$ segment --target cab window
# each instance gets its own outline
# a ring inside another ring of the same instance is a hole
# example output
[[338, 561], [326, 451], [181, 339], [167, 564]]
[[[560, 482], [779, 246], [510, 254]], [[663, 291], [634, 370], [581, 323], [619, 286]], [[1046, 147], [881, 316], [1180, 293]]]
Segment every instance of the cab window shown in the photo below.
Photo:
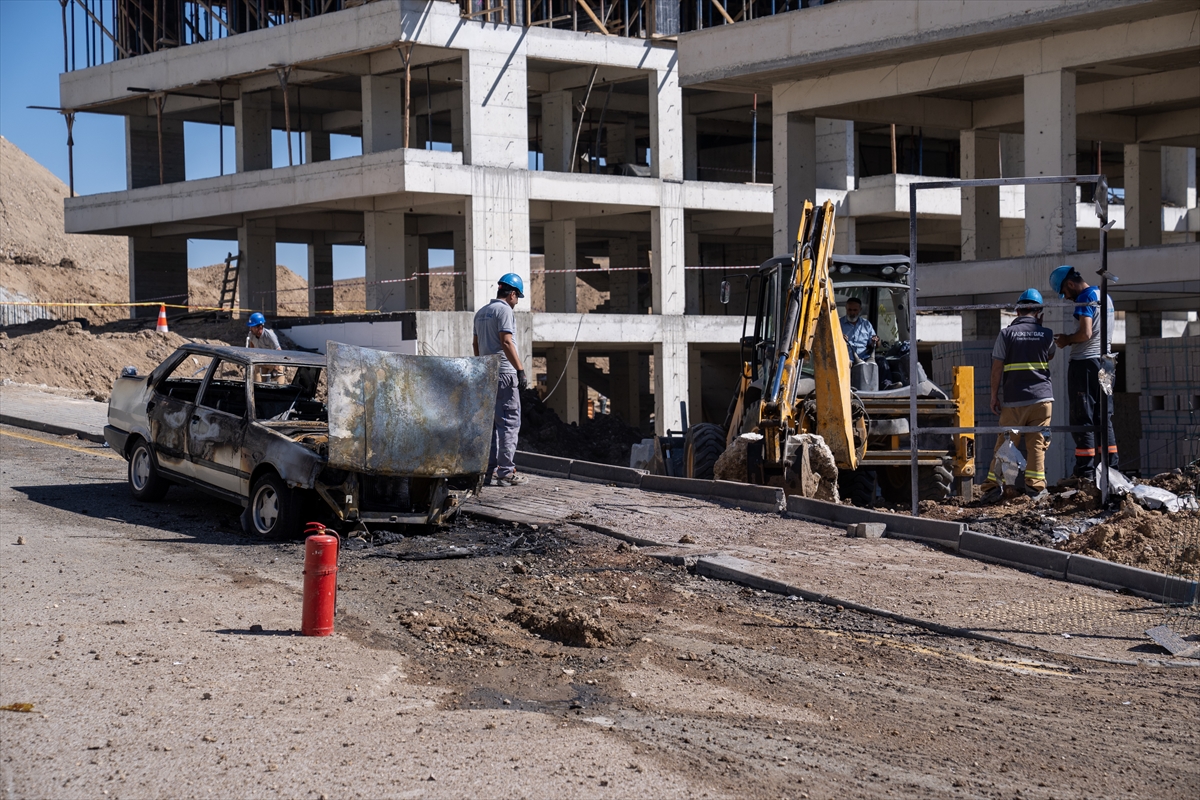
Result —
[[208, 384], [199, 403], [200, 406], [231, 414], [240, 417], [245, 415], [247, 406], [246, 397], [246, 366], [227, 360], [218, 360]]
[[188, 354], [155, 386], [155, 393], [185, 402], [195, 402], [202, 382], [213, 360], [211, 356]]

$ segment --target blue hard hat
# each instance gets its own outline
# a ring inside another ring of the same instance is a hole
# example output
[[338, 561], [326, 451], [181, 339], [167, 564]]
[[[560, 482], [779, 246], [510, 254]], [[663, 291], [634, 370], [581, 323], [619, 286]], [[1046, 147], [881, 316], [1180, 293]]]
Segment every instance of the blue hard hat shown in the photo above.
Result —
[[1061, 296], [1065, 296], [1062, 290], [1062, 285], [1066, 280], [1075, 270], [1071, 265], [1062, 265], [1053, 270], [1049, 277], [1049, 282], [1052, 289]]
[[265, 325], [266, 320], [263, 314], [258, 312], [253, 312], [249, 318], [248, 323], [248, 327], [254, 327], [260, 325]]
[[520, 298], [524, 298], [524, 286], [522, 278], [518, 275], [514, 273], [509, 273], [502, 276], [498, 281], [499, 285], [510, 287], [515, 290]]
[[1031, 287], [1024, 291], [1019, 298], [1017, 302], [1017, 306], [1026, 305], [1035, 305], [1039, 306], [1043, 304], [1043, 296], [1037, 289]]

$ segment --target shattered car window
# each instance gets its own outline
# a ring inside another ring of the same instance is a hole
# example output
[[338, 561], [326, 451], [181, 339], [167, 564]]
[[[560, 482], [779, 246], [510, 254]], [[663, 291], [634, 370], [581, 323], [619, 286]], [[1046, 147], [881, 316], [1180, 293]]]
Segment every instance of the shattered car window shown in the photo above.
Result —
[[254, 393], [255, 418], [259, 420], [282, 421], [294, 420], [311, 421], [327, 421], [327, 411], [326, 407], [327, 391], [324, 369], [320, 367], [285, 365], [257, 365]]
[[246, 365], [220, 359], [198, 405], [242, 417], [246, 412]]
[[155, 391], [161, 395], [186, 402], [195, 402], [201, 384], [213, 360], [211, 356], [201, 355], [188, 355], [176, 367], [157, 384]]

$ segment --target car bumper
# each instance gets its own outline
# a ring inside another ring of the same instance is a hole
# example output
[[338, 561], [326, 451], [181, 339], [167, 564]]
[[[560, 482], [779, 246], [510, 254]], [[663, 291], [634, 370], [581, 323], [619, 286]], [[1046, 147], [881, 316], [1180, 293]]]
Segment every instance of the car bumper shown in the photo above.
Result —
[[126, 445], [129, 434], [110, 425], [106, 425], [103, 430], [105, 440], [112, 449], [120, 454], [124, 457], [126, 454]]

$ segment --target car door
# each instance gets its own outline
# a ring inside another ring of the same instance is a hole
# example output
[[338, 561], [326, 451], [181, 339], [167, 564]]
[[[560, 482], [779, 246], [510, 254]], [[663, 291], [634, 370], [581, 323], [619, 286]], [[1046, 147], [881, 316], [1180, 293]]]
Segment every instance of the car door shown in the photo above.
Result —
[[188, 453], [187, 437], [189, 424], [202, 383], [213, 362], [212, 356], [188, 353], [156, 384], [146, 407], [151, 436], [160, 468], [188, 477], [195, 475]]
[[241, 450], [248, 421], [247, 369], [245, 365], [228, 359], [217, 359], [190, 417], [187, 444], [195, 478], [202, 483], [240, 496], [246, 493], [243, 488], [249, 477], [242, 469]]

